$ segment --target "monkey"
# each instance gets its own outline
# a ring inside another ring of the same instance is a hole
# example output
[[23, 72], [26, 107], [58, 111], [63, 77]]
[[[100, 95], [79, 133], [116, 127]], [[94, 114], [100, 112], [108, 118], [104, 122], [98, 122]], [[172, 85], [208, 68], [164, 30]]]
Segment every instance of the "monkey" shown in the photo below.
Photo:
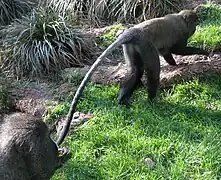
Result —
[[34, 116], [33, 116], [19, 112], [4, 116], [2, 114], [0, 117], [0, 175], [1, 179], [8, 180], [15, 180], [13, 179], [22, 180], [49, 180], [54, 173], [56, 169], [60, 168], [70, 157], [70, 151], [66, 148], [62, 149], [58, 149], [57, 144], [50, 138], [50, 134], [48, 126], [40, 119]]
[[56, 143], [60, 146], [68, 132], [73, 115], [77, 106], [78, 101], [85, 87], [93, 73], [97, 68], [102, 60], [116, 48], [122, 45], [123, 47], [124, 56], [129, 67], [129, 71], [127, 74], [125, 79], [120, 83], [120, 92], [118, 98], [118, 103], [128, 105], [128, 100], [132, 93], [136, 89], [145, 70], [148, 80], [148, 96], [151, 101], [155, 98], [157, 89], [159, 85], [159, 76], [160, 70], [159, 59], [158, 59], [161, 54], [169, 65], [177, 65], [172, 55], [173, 54], [184, 55], [201, 54], [208, 55], [209, 53], [202, 49], [194, 47], [187, 47], [187, 39], [194, 34], [196, 27], [199, 23], [197, 13], [195, 10], [183, 10], [178, 13], [169, 14], [163, 17], [151, 19], [140, 23], [123, 31], [117, 38], [95, 61], [85, 76], [78, 88], [73, 99], [64, 125]]
[[72, 101], [65, 123], [57, 140], [57, 144], [60, 145], [63, 141], [68, 132], [73, 115], [77, 106], [78, 101], [85, 87], [93, 73], [97, 68], [99, 64], [104, 58], [107, 55], [113, 51], [117, 46], [123, 45], [123, 47], [125, 58], [130, 65], [126, 78], [121, 84], [121, 88], [120, 93], [118, 100], [119, 104], [125, 104], [128, 108], [128, 100], [132, 94], [135, 89], [139, 86], [142, 75], [143, 77], [144, 69], [148, 79], [148, 96], [150, 100], [154, 100], [159, 85], [160, 73], [160, 63], [158, 50], [154, 46], [152, 42], [148, 40], [148, 38], [144, 39], [144, 34], [142, 30], [138, 28], [130, 28], [125, 30], [122, 34], [120, 34], [116, 40], [101, 54], [93, 64], [85, 76], [78, 88]]

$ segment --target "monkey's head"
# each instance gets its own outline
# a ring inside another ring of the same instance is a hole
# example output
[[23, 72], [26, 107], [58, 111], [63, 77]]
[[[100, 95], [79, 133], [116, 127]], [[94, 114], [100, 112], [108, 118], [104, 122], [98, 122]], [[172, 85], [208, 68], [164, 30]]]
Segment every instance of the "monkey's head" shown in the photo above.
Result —
[[179, 12], [179, 15], [181, 15], [186, 23], [190, 34], [191, 35], [195, 32], [196, 28], [196, 27], [199, 23], [199, 19], [197, 14], [196, 11], [192, 10], [183, 10]]

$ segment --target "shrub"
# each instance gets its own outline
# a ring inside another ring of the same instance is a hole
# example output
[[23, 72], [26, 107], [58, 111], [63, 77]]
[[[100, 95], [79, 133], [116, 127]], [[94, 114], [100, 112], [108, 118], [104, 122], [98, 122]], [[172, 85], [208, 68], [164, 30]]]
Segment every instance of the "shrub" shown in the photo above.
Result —
[[221, 22], [221, 6], [219, 6], [213, 3], [207, 3], [207, 4], [200, 6], [199, 12], [199, 16], [200, 20], [203, 24], [220, 24]]
[[1, 30], [4, 38], [0, 43], [4, 49], [4, 56], [2, 61], [2, 65], [4, 70], [14, 74], [18, 77], [28, 76], [40, 76], [55, 72], [67, 67], [78, 66], [90, 63], [92, 55], [94, 51], [94, 46], [93, 39], [78, 29], [69, 26], [66, 20], [56, 12], [50, 8], [45, 9], [47, 10], [40, 9], [33, 14], [35, 15], [18, 20]]

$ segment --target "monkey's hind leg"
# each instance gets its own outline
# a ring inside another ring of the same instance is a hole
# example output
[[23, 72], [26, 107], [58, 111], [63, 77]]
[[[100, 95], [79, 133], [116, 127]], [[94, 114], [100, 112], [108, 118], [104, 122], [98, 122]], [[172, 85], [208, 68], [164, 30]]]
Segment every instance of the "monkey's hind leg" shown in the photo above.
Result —
[[[147, 79], [148, 89], [148, 97], [150, 101], [154, 101], [153, 100], [156, 96], [159, 85], [160, 79], [160, 63], [158, 51], [156, 49], [153, 45], [153, 44], [149, 42], [148, 44], [149, 48], [148, 51], [145, 52], [143, 57], [144, 68]], [[148, 58], [148, 59], [146, 58], [147, 56]]]
[[159, 88], [159, 78], [156, 74], [155, 76], [154, 73], [150, 71], [144, 73], [148, 74], [147, 75], [148, 91], [148, 97], [151, 102], [154, 101], [152, 100], [156, 97], [158, 86]]
[[121, 104], [126, 105], [127, 107], [129, 106], [129, 102], [128, 101], [131, 96], [132, 95], [134, 90], [141, 84], [141, 79], [143, 75], [144, 70], [143, 66], [142, 61], [139, 54], [135, 51], [132, 46], [128, 45], [124, 45], [124, 52], [126, 60], [130, 62], [128, 64], [130, 67], [129, 71], [126, 75], [124, 79], [121, 83], [120, 88], [120, 93], [118, 97], [118, 103]]
[[120, 93], [118, 97], [118, 103], [121, 104], [126, 105], [127, 107], [129, 106], [129, 102], [128, 101], [131, 96], [133, 93], [133, 92], [137, 87], [140, 83], [138, 82], [140, 82], [140, 78], [143, 76], [137, 74], [140, 74], [136, 71], [134, 71], [129, 73], [128, 73], [123, 81], [120, 86]]

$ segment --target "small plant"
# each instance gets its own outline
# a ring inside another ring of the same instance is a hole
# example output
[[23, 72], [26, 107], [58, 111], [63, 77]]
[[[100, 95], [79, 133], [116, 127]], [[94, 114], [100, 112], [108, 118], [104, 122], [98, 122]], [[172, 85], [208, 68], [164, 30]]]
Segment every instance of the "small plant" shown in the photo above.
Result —
[[126, 27], [121, 24], [117, 24], [117, 25], [112, 26], [109, 30], [100, 37], [101, 44], [105, 47], [107, 47], [117, 39], [117, 32], [120, 30], [124, 30], [125, 28]]
[[205, 24], [212, 24], [210, 23], [215, 24], [220, 24], [221, 14], [221, 7], [213, 3], [207, 3], [207, 4], [200, 6], [199, 13], [199, 17], [201, 22]]
[[47, 10], [40, 9], [29, 17], [25, 17], [21, 20], [19, 20], [1, 30], [4, 38], [0, 43], [4, 49], [4, 56], [2, 64], [4, 70], [14, 74], [18, 77], [29, 76], [40, 76], [58, 71], [66, 67], [79, 66], [86, 64], [91, 63], [92, 55], [94, 51], [94, 46], [93, 39], [79, 30], [68, 25], [64, 18], [50, 8], [45, 9]]
[[65, 115], [66, 112], [66, 115], [68, 111], [68, 107], [67, 104], [53, 104], [55, 105], [47, 106], [47, 110], [48, 112], [46, 116], [44, 117], [44, 121], [47, 123], [52, 124], [54, 123], [56, 119], [60, 118], [60, 117]]
[[61, 79], [65, 82], [72, 83], [74, 87], [75, 85], [76, 87], [80, 84], [88, 70], [89, 70], [88, 67], [84, 67], [86, 68], [70, 68], [66, 69], [63, 71], [62, 71], [61, 75]]
[[11, 23], [15, 18], [21, 18], [22, 16], [23, 15], [28, 13], [26, 12], [30, 12], [32, 7], [34, 6], [34, 3], [30, 1], [24, 0], [1, 0], [0, 3], [0, 26], [3, 25], [7, 25]]

